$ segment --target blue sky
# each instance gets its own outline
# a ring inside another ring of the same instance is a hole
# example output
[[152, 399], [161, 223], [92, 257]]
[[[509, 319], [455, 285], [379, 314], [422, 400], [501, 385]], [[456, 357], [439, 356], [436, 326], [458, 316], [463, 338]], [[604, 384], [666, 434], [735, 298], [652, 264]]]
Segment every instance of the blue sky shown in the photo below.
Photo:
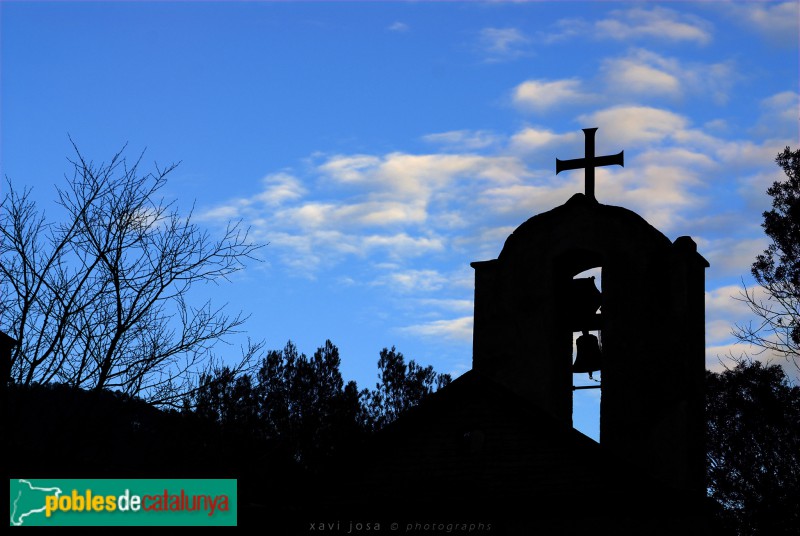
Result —
[[[29, 186], [53, 216], [54, 187], [68, 170], [69, 134], [88, 158], [106, 161], [127, 141], [131, 158], [146, 148], [145, 163], [182, 161], [163, 192], [212, 231], [240, 217], [265, 244], [262, 263], [253, 263], [225, 286], [200, 288], [197, 295], [251, 314], [247, 334], [279, 349], [291, 338], [307, 355], [329, 338], [340, 348], [344, 377], [372, 387], [380, 348], [394, 345], [409, 358], [457, 376], [470, 368], [473, 277], [469, 262], [496, 258], [507, 235], [527, 218], [561, 204], [584, 187], [582, 172], [555, 174], [555, 160], [582, 156], [584, 127], [598, 127], [597, 154], [625, 152], [625, 166], [597, 170], [597, 200], [635, 210], [672, 239], [690, 234], [712, 266], [707, 271], [707, 365], [718, 369], [717, 355], [740, 351], [729, 334], [732, 323], [748, 320], [747, 310], [733, 299], [756, 254], [765, 247], [760, 214], [770, 206], [765, 188], [781, 175], [773, 159], [785, 145], [798, 146], [798, 2], [699, 3], [535, 2], [500, 3], [203, 3], [2, 2], [2, 171], [17, 187]], [[591, 432], [591, 414], [576, 398], [576, 422]], [[235, 356], [236, 347], [218, 349]]]

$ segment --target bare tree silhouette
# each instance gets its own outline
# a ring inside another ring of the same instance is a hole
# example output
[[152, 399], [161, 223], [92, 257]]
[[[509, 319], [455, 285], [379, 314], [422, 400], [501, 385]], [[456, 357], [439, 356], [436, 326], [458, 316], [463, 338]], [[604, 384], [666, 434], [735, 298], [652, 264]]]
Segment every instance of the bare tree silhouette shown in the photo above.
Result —
[[[141, 154], [131, 165], [120, 150], [108, 163], [95, 164], [84, 157], [70, 137], [75, 153], [71, 176], [65, 175], [66, 187], [57, 187], [58, 203], [66, 211], [66, 221], [50, 224], [31, 198], [30, 189], [16, 190], [7, 177], [8, 189], [1, 206], [2, 246], [2, 293], [0, 326], [20, 342], [12, 352], [9, 380], [22, 384], [59, 382], [87, 389], [116, 389], [161, 404], [177, 404], [196, 381], [194, 374], [207, 369], [213, 359], [210, 349], [222, 337], [236, 332], [247, 318], [240, 313], [232, 316], [208, 302], [196, 307], [187, 300], [193, 284], [225, 280], [249, 260], [260, 246], [252, 243], [240, 223], [230, 222], [220, 238], [214, 238], [191, 222], [192, 213], [182, 216], [173, 204], [158, 196], [177, 163], [140, 174]], [[262, 345], [248, 343], [237, 368], [245, 366]]]

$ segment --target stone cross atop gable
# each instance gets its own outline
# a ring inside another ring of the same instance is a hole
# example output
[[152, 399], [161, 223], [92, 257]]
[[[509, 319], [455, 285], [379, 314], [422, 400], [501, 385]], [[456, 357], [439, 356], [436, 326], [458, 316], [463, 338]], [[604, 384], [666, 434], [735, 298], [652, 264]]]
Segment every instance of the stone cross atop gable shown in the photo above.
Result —
[[585, 169], [585, 195], [592, 200], [596, 200], [595, 195], [595, 168], [600, 166], [619, 165], [624, 167], [624, 150], [615, 155], [595, 156], [595, 134], [598, 128], [587, 128], [582, 129], [585, 135], [585, 156], [581, 158], [561, 161], [563, 160], [556, 159], [556, 175], [562, 171], [577, 169]]

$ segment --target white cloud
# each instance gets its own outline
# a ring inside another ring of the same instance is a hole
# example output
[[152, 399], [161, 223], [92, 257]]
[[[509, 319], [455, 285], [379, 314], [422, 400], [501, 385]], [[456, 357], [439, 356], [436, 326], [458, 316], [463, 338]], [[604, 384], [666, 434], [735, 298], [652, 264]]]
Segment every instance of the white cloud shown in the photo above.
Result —
[[757, 361], [762, 363], [781, 366], [788, 377], [797, 377], [797, 368], [783, 356], [767, 351], [765, 351], [761, 348], [744, 343], [732, 342], [732, 343], [708, 346], [706, 348], [706, 352], [705, 365], [708, 370], [719, 373], [735, 366], [737, 360], [745, 359]]
[[421, 137], [426, 142], [442, 146], [447, 149], [464, 150], [468, 151], [486, 148], [498, 144], [500, 137], [488, 131], [480, 130], [475, 131], [465, 130], [457, 130], [445, 132], [429, 134]]
[[483, 28], [480, 33], [480, 44], [487, 61], [494, 62], [513, 60], [521, 56], [526, 55], [525, 46], [530, 40], [518, 28]]
[[[562, 178], [556, 185], [554, 180], [545, 185], [535, 185], [519, 184], [499, 186], [485, 190], [478, 202], [487, 212], [505, 215], [505, 219], [524, 218], [551, 209], [564, 203], [574, 194], [583, 190], [582, 180], [576, 175]], [[494, 244], [495, 249], [498, 244]], [[499, 245], [502, 246], [502, 240]]]
[[730, 340], [732, 336], [732, 324], [726, 320], [721, 319], [706, 322], [706, 339], [707, 343], [723, 343]]
[[673, 136], [678, 131], [686, 130], [689, 122], [685, 117], [667, 110], [645, 106], [622, 105], [616, 106], [580, 116], [581, 123], [598, 127], [601, 134], [608, 139], [613, 139], [621, 148], [636, 147], [661, 142]]
[[[717, 321], [720, 319], [726, 319], [729, 321], [728, 326], [732, 326], [732, 321], [742, 319], [748, 316], [749, 310], [744, 302], [740, 301], [742, 291], [742, 287], [738, 285], [726, 285], [706, 291], [705, 298], [706, 315], [710, 320]], [[763, 289], [758, 287], [758, 296], [763, 296]]]
[[414, 335], [432, 338], [445, 338], [462, 342], [471, 342], [473, 329], [473, 316], [465, 316], [459, 318], [444, 320], [436, 320], [431, 322], [404, 327], [400, 331]]
[[620, 10], [612, 12], [613, 18], [604, 19], [594, 23], [594, 34], [598, 37], [620, 40], [651, 39], [670, 41], [688, 41], [703, 45], [711, 42], [711, 25], [707, 21], [695, 16], [660, 7], [636, 7], [624, 11]]
[[699, 183], [696, 171], [687, 166], [656, 164], [633, 165], [630, 169], [609, 171], [605, 168], [597, 169], [596, 176], [598, 199], [605, 203], [624, 206], [638, 212], [651, 224], [663, 232], [667, 233], [674, 229], [677, 224], [682, 222], [681, 215], [690, 209], [702, 204], [704, 200], [691, 189]]
[[355, 182], [363, 182], [367, 180], [367, 176], [363, 172], [380, 164], [381, 160], [379, 157], [368, 155], [340, 155], [329, 158], [324, 164], [319, 166], [319, 170], [327, 174], [340, 182], [346, 183]]
[[664, 61], [647, 61], [659, 58], [642, 58], [640, 54], [633, 57], [610, 59], [605, 60], [602, 67], [608, 86], [614, 90], [621, 93], [650, 94], [654, 93], [672, 96], [680, 95], [682, 91], [680, 80], [667, 70], [674, 70], [674, 65], [666, 65]]
[[800, 94], [795, 91], [783, 91], [766, 98], [760, 102], [761, 115], [752, 131], [755, 135], [762, 137], [771, 137], [780, 136], [798, 138], [798, 122], [800, 118]]
[[668, 147], [651, 149], [637, 155], [637, 162], [649, 165], [680, 165], [704, 170], [714, 166], [715, 162], [707, 154], [685, 147]]
[[750, 239], [734, 238], [724, 238], [711, 241], [709, 245], [704, 252], [704, 256], [708, 259], [715, 274], [747, 277], [750, 273], [751, 266], [758, 254], [763, 252], [768, 242], [764, 236]]
[[703, 46], [712, 40], [712, 25], [702, 18], [663, 7], [635, 7], [627, 10], [616, 10], [611, 12], [610, 17], [592, 21], [582, 18], [571, 18], [561, 19], [551, 26], [550, 30], [537, 33], [535, 40], [540, 43], [549, 44], [557, 43], [576, 38], [611, 39], [619, 41], [650, 40], [673, 42], [692, 42]]
[[326, 203], [310, 202], [278, 212], [277, 215], [286, 222], [303, 229], [324, 228], [343, 228], [392, 226], [398, 224], [406, 224], [421, 223], [426, 220], [427, 214], [424, 204], [418, 203], [383, 201], [367, 201], [347, 204], [330, 202]]
[[583, 19], [575, 18], [569, 18], [567, 19], [561, 19], [554, 23], [549, 31], [541, 31], [536, 34], [535, 41], [540, 43], [547, 44], [559, 43], [577, 37], [583, 37], [591, 35], [592, 31], [591, 25]]
[[287, 173], [283, 172], [269, 175], [263, 179], [264, 190], [253, 198], [256, 200], [269, 205], [279, 205], [285, 202], [299, 199], [305, 195], [307, 191], [298, 178]]
[[632, 49], [623, 57], [607, 59], [603, 61], [601, 70], [609, 90], [620, 95], [635, 95], [641, 97], [664, 96], [675, 98], [683, 96], [688, 92], [697, 97], [710, 96], [715, 103], [724, 104], [727, 100], [732, 84], [738, 79], [731, 62], [706, 64], [681, 61], [676, 58], [666, 57], [644, 49]]
[[466, 313], [472, 313], [474, 309], [474, 303], [472, 300], [462, 299], [420, 299], [415, 301], [419, 306], [426, 309], [431, 308], [455, 312]]
[[555, 146], [577, 141], [583, 137], [582, 132], [576, 131], [560, 134], [556, 133], [546, 128], [526, 127], [521, 130], [512, 136], [510, 144], [512, 149], [527, 152], [546, 149], [549, 150]]
[[798, 117], [798, 106], [800, 103], [800, 95], [795, 91], [784, 91], [771, 96], [762, 100], [761, 104], [761, 108], [766, 112], [777, 115], [785, 121], [797, 121]]
[[386, 286], [396, 292], [404, 293], [415, 292], [428, 292], [440, 290], [447, 283], [448, 279], [437, 271], [429, 269], [411, 270], [393, 272], [380, 277], [373, 283], [376, 285]]
[[775, 157], [788, 144], [789, 140], [785, 139], [767, 139], [758, 144], [748, 140], [736, 140], [720, 142], [715, 149], [715, 156], [722, 161], [731, 166], [738, 166], [741, 174], [741, 169], [752, 168], [761, 168], [766, 165], [778, 169], [774, 165]]
[[227, 204], [225, 205], [218, 206], [200, 213], [197, 217], [199, 221], [214, 220], [221, 220], [239, 218], [240, 216], [240, 207], [235, 204]]
[[[469, 260], [484, 260], [496, 258], [499, 254], [507, 237], [516, 229], [516, 227], [520, 222], [515, 225], [502, 225], [487, 227], [482, 227], [469, 233], [454, 237], [451, 242], [454, 248], [469, 251]], [[474, 285], [474, 274], [469, 273], [465, 278], [468, 287]], [[491, 211], [497, 211], [497, 207], [492, 207]]]
[[[421, 255], [444, 252], [449, 246], [451, 238], [474, 224], [470, 206], [474, 206], [477, 194], [489, 185], [508, 184], [527, 178], [530, 174], [523, 162], [516, 156], [483, 156], [472, 154], [421, 154], [392, 153], [378, 156], [365, 154], [324, 156], [316, 155], [318, 162], [313, 174], [302, 180], [286, 172], [270, 175], [264, 179], [262, 189], [249, 198], [233, 199], [207, 211], [203, 216], [207, 219], [243, 217], [258, 238], [270, 243], [270, 249], [292, 273], [310, 277], [326, 267], [331, 267], [352, 256], [362, 258], [379, 253], [386, 259], [408, 264]], [[470, 139], [466, 133], [461, 139]]]
[[598, 196], [606, 202], [627, 207], [639, 212], [647, 221], [663, 232], [670, 232], [684, 222], [684, 217], [690, 210], [704, 205], [706, 201], [702, 194], [702, 171], [716, 164], [704, 154], [679, 147], [664, 147], [637, 154], [627, 164], [626, 168], [602, 168], [597, 171], [597, 186]]
[[390, 235], [372, 235], [364, 237], [360, 240], [360, 247], [362, 252], [379, 248], [387, 251], [390, 256], [399, 259], [418, 256], [435, 251], [442, 251], [445, 247], [445, 243], [444, 239], [437, 237], [414, 237], [404, 233]]
[[503, 182], [527, 175], [524, 165], [515, 157], [499, 156], [488, 157], [470, 154], [435, 154], [415, 155], [404, 153], [392, 153], [382, 157], [354, 156], [336, 156], [319, 166], [319, 170], [339, 182], [369, 185], [375, 196], [389, 196], [393, 199], [427, 201], [435, 190], [442, 190], [456, 179], [465, 178]]
[[616, 88], [618, 89], [623, 88], [627, 91], [635, 93], [643, 93], [652, 92], [672, 95], [680, 93], [680, 84], [677, 78], [670, 74], [647, 65], [634, 63], [629, 60], [621, 60], [620, 64], [613, 67], [616, 72], [613, 76]]
[[[596, 170], [598, 199], [604, 203], [626, 206], [640, 213], [652, 224], [666, 233], [683, 223], [689, 211], [697, 209], [709, 201], [702, 195], [707, 173], [719, 171], [719, 163], [702, 149], [695, 149], [692, 145], [701, 142], [717, 150], [723, 145], [722, 141], [689, 128], [689, 119], [668, 110], [644, 106], [616, 106], [578, 117], [583, 125], [599, 127], [597, 139], [597, 154], [613, 154], [625, 149], [627, 158], [626, 167], [603, 167]], [[518, 210], [537, 211], [562, 203], [576, 192], [583, 191], [583, 171], [576, 171], [556, 176], [549, 174], [536, 182], [516, 183], [487, 188], [481, 201], [495, 210], [514, 212]], [[557, 156], [563, 159], [576, 158], [582, 156], [583, 134], [578, 132], [571, 143], [559, 148]], [[521, 145], [526, 138], [542, 144], [550, 143], [558, 139], [552, 132], [523, 131], [516, 140]], [[681, 139], [691, 139], [693, 144], [686, 145]], [[645, 151], [640, 150], [642, 146], [651, 147]]]
[[[483, 130], [459, 130], [428, 134], [424, 141], [452, 146], [454, 153], [411, 154], [407, 153], [315, 155], [316, 164], [302, 179], [286, 171], [265, 177], [262, 189], [249, 198], [229, 200], [204, 214], [208, 219], [242, 217], [269, 246], [275, 257], [292, 270], [313, 275], [350, 257], [373, 260], [376, 254], [397, 265], [391, 273], [402, 273], [410, 269], [423, 270], [435, 264], [419, 265], [421, 255], [432, 256], [431, 264], [457, 252], [469, 261], [496, 257], [511, 230], [532, 215], [559, 205], [584, 188], [581, 170], [554, 175], [555, 158], [577, 158], [583, 154], [583, 133], [578, 129], [564, 133], [542, 126], [526, 126], [508, 138]], [[743, 178], [771, 165], [784, 140], [748, 141], [718, 138], [702, 128], [694, 128], [687, 117], [667, 109], [641, 105], [624, 105], [600, 109], [577, 117], [583, 126], [598, 127], [597, 155], [626, 151], [626, 168], [598, 168], [596, 176], [599, 201], [632, 208], [665, 233], [678, 229], [690, 235], [702, 224], [708, 238], [702, 252], [711, 262], [714, 273], [745, 273], [763, 242], [755, 232], [724, 240], [713, 238], [726, 230], [713, 222], [700, 223], [709, 205], [718, 201], [708, 193], [717, 182], [730, 181], [727, 196], [745, 195], [746, 179], [730, 180], [731, 171]], [[549, 82], [533, 80], [519, 86], [517, 92], [531, 98], [549, 83], [563, 90], [562, 98], [585, 98], [578, 80]], [[763, 100], [762, 110], [777, 110], [797, 96], [794, 92], [782, 92]], [[638, 50], [626, 57], [641, 57], [667, 70], [681, 64]], [[411, 280], [409, 274], [394, 279], [384, 275], [380, 282], [398, 289]], [[433, 279], [419, 283], [417, 290], [431, 288]], [[539, 169], [528, 168], [522, 157], [535, 161]], [[487, 155], [470, 153], [473, 148], [485, 150]], [[468, 286], [472, 286], [472, 271], [468, 270]], [[451, 289], [455, 282], [448, 278], [447, 287]], [[749, 197], [733, 202], [746, 203]]]
[[796, 47], [799, 33], [800, 5], [795, 1], [788, 1], [784, 2], [746, 2], [738, 3], [734, 2], [726, 3], [724, 7], [725, 11], [738, 18], [746, 28], [754, 30], [766, 40], [774, 44]]
[[588, 102], [593, 100], [593, 96], [581, 90], [581, 82], [577, 78], [551, 81], [541, 80], [527, 80], [514, 88], [512, 98], [514, 103], [522, 109], [531, 110], [539, 112], [548, 110], [566, 104]]
[[758, 171], [752, 174], [744, 176], [738, 179], [739, 186], [736, 191], [745, 202], [745, 208], [749, 210], [755, 217], [751, 224], [755, 232], [763, 233], [760, 226], [761, 220], [760, 215], [770, 207], [772, 198], [767, 193], [768, 189], [779, 176], [779, 172], [777, 166], [763, 167]]
[[401, 33], [409, 31], [410, 28], [408, 24], [398, 21], [396, 21], [386, 28], [390, 31]]

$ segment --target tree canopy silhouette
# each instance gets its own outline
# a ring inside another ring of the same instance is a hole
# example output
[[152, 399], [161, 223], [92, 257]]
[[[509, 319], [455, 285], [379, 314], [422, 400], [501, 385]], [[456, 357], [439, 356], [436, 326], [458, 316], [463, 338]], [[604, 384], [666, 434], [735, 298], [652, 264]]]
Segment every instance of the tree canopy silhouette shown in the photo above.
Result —
[[220, 368], [202, 377], [199, 389], [186, 400], [186, 409], [218, 423], [228, 432], [267, 440], [273, 450], [290, 457], [307, 469], [316, 469], [342, 449], [360, 440], [365, 433], [378, 430], [395, 419], [404, 411], [418, 404], [437, 389], [450, 382], [450, 375], [436, 373], [432, 366], [422, 367], [411, 360], [406, 364], [403, 355], [394, 348], [381, 350], [378, 362], [380, 380], [374, 390], [366, 389], [359, 391], [355, 381], [344, 382], [340, 370], [341, 359], [338, 348], [328, 339], [310, 358], [300, 352], [290, 340], [282, 350], [272, 350], [261, 360], [257, 375], [238, 374], [227, 368]]
[[790, 385], [781, 367], [753, 362], [741, 361], [735, 367], [719, 374], [706, 371], [707, 462], [708, 494], [722, 505], [724, 521], [738, 534], [795, 534], [800, 524], [800, 505], [797, 500], [800, 495], [800, 387]]
[[751, 272], [758, 283], [767, 293], [767, 299], [760, 298], [754, 289], [744, 289], [742, 299], [759, 320], [743, 325], [737, 325], [734, 334], [738, 339], [787, 358], [800, 370], [800, 149], [793, 151], [787, 146], [784, 151], [777, 156], [776, 161], [786, 175], [785, 181], [775, 181], [766, 192], [772, 197], [772, 209], [763, 213], [763, 228], [771, 242], [763, 253], [758, 255], [752, 266]]
[[447, 374], [437, 374], [432, 366], [422, 367], [413, 360], [406, 363], [403, 355], [393, 346], [390, 350], [385, 348], [380, 352], [378, 381], [374, 390], [365, 389], [361, 394], [363, 400], [367, 428], [374, 430], [382, 428], [396, 419], [405, 411], [418, 404], [426, 397], [451, 382], [451, 376]]
[[[188, 292], [195, 283], [221, 281], [242, 268], [260, 246], [250, 243], [247, 231], [234, 222], [216, 239], [190, 221], [192, 214], [181, 215], [172, 203], [165, 202], [160, 193], [176, 164], [141, 173], [141, 156], [130, 163], [124, 156], [124, 147], [107, 163], [96, 164], [86, 159], [73, 142], [75, 154], [65, 186], [56, 186], [58, 202], [67, 215], [63, 222], [48, 222], [31, 197], [31, 189], [17, 190], [7, 178], [7, 192], [0, 207], [2, 296], [0, 300], [0, 328], [19, 341], [11, 356], [7, 380], [22, 384], [58, 382], [85, 389], [114, 389], [160, 404], [177, 404], [194, 384], [194, 374], [214, 361], [210, 351], [216, 341], [237, 331], [246, 319], [241, 313], [233, 316], [209, 303], [191, 305]], [[245, 364], [259, 349], [258, 343], [245, 350], [240, 363]]]

